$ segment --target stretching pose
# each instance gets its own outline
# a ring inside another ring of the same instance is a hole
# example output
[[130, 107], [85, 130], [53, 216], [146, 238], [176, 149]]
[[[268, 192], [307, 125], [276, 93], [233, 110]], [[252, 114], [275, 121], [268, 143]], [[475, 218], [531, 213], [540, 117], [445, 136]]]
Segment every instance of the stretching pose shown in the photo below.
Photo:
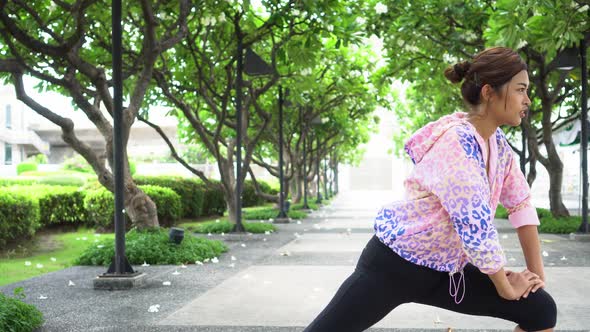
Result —
[[[375, 220], [375, 234], [364, 249], [354, 271], [341, 286], [329, 304], [304, 331], [309, 332], [329, 332], [362, 331], [372, 326], [400, 304], [412, 302], [435, 306], [465, 314], [497, 317], [517, 323], [514, 331], [552, 331], [556, 323], [556, 303], [544, 289], [545, 278], [537, 229], [539, 219], [530, 201], [530, 190], [500, 126], [519, 126], [531, 102], [527, 94], [529, 83], [526, 63], [512, 49], [497, 47], [484, 50], [472, 59], [449, 67], [444, 74], [453, 83], [462, 82], [461, 93], [469, 110], [448, 115], [428, 124], [416, 132], [404, 146], [414, 164], [414, 169], [404, 183], [406, 199], [383, 206]], [[505, 270], [506, 258], [498, 238], [497, 230], [492, 222], [499, 202], [508, 210], [510, 222], [516, 229], [528, 268], [520, 272]]]

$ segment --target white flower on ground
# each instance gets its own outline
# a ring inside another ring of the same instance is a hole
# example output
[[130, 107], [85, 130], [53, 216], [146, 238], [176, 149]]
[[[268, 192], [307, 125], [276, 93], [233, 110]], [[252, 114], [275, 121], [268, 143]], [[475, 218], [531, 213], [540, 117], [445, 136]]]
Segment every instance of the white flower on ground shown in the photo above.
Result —
[[238, 259], [234, 256], [231, 256], [231, 260], [234, 261]]
[[36, 266], [38, 268], [43, 268], [43, 265], [39, 263], [37, 263]]
[[220, 221], [220, 219], [216, 219], [216, 221], [214, 222], [219, 223]]
[[271, 218], [267, 221], [274, 222], [274, 220], [275, 219]]
[[73, 281], [69, 280], [68, 285], [69, 286], [75, 286], [75, 283]]
[[165, 286], [170, 286], [171, 284], [171, 282], [169, 281], [164, 281], [162, 284]]
[[187, 268], [186, 264], [185, 266], [184, 264], [185, 263], [181, 264], [180, 268]]
[[301, 221], [298, 220], [297, 223], [298, 225], [302, 224]]
[[543, 251], [542, 255], [545, 257], [548, 257], [549, 255], [547, 251]]
[[502, 239], [508, 239], [508, 235], [507, 234], [503, 234], [505, 235], [502, 235]]
[[211, 234], [210, 232], [206, 235], [211, 236], [212, 236], [212, 232]]
[[561, 256], [563, 257], [559, 260], [563, 261], [566, 261], [568, 259], [564, 256]]
[[242, 247], [246, 247], [246, 244], [242, 243], [241, 246]]
[[223, 232], [222, 231], [221, 236], [225, 236], [225, 233]]
[[176, 270], [171, 274], [175, 275], [179, 275], [180, 273]]
[[152, 313], [159, 312], [160, 305], [158, 304], [154, 305], [151, 305], [148, 310], [148, 312]]
[[260, 220], [260, 223], [265, 223], [265, 220]]
[[266, 242], [268, 240], [265, 238], [263, 238], [263, 242]]
[[204, 258], [204, 262], [209, 262], [210, 260], [210, 258], [206, 258], [205, 260]]
[[219, 261], [217, 257], [214, 257], [211, 261], [216, 264], [220, 262]]
[[149, 264], [148, 263], [144, 261], [144, 263], [140, 266], [146, 267], [151, 265]]
[[203, 262], [199, 261], [195, 261], [195, 264], [199, 265], [203, 265]]
[[25, 266], [30, 266], [33, 264], [29, 261], [25, 261], [24, 265], [25, 263]]
[[51, 257], [50, 259], [52, 262], [56, 262], [57, 259], [55, 257]]
[[269, 231], [265, 231], [265, 235], [269, 235], [271, 233]]
[[48, 298], [47, 296], [41, 295], [39, 297], [40, 300], [44, 300]]

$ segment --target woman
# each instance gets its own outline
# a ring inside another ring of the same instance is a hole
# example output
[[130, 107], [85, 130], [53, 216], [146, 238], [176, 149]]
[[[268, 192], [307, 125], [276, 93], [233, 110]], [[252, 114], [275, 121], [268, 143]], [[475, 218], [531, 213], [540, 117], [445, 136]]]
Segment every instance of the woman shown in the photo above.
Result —
[[[536, 211], [530, 202], [529, 187], [499, 126], [505, 125], [518, 126], [526, 115], [531, 102], [527, 95], [529, 83], [526, 64], [517, 53], [507, 48], [497, 47], [482, 51], [469, 62], [458, 63], [446, 69], [445, 76], [453, 83], [462, 82], [461, 93], [470, 112], [448, 115], [419, 129], [406, 144], [405, 149], [414, 163], [414, 169], [404, 183], [406, 199], [382, 207], [375, 220], [375, 234], [363, 251], [354, 272], [341, 286], [329, 304], [304, 331], [311, 332], [363, 331], [379, 321], [398, 305], [411, 302], [426, 304], [466, 314], [498, 317], [518, 323], [514, 331], [553, 331], [556, 321], [556, 304], [544, 288], [545, 278], [537, 229], [539, 222]], [[499, 202], [508, 209], [510, 222], [516, 228], [528, 268], [521, 272], [504, 270], [506, 258], [498, 240], [498, 234], [492, 222]]]

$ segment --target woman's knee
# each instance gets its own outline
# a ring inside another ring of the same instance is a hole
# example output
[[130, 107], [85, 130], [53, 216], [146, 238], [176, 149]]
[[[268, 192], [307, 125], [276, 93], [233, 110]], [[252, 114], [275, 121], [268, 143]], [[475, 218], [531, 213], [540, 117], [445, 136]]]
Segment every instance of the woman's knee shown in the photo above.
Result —
[[557, 311], [557, 307], [555, 302], [551, 295], [540, 288], [536, 293], [531, 293], [526, 300], [528, 303], [526, 312], [523, 312], [524, 315], [521, 322], [519, 322], [519, 326], [526, 331], [538, 331], [552, 328], [556, 326]]

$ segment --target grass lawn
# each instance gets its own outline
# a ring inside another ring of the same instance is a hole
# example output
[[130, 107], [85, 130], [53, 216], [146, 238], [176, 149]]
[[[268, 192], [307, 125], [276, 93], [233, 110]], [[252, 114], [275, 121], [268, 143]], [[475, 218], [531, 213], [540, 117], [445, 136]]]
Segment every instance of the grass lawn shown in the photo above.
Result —
[[[114, 234], [95, 234], [93, 229], [80, 229], [79, 230], [66, 233], [50, 233], [38, 234], [24, 246], [14, 250], [4, 251], [0, 253], [0, 286], [12, 283], [66, 268], [72, 266], [72, 262], [82, 253], [84, 249], [93, 243], [97, 240], [107, 238], [114, 239]], [[25, 264], [30, 261], [30, 265]]]

